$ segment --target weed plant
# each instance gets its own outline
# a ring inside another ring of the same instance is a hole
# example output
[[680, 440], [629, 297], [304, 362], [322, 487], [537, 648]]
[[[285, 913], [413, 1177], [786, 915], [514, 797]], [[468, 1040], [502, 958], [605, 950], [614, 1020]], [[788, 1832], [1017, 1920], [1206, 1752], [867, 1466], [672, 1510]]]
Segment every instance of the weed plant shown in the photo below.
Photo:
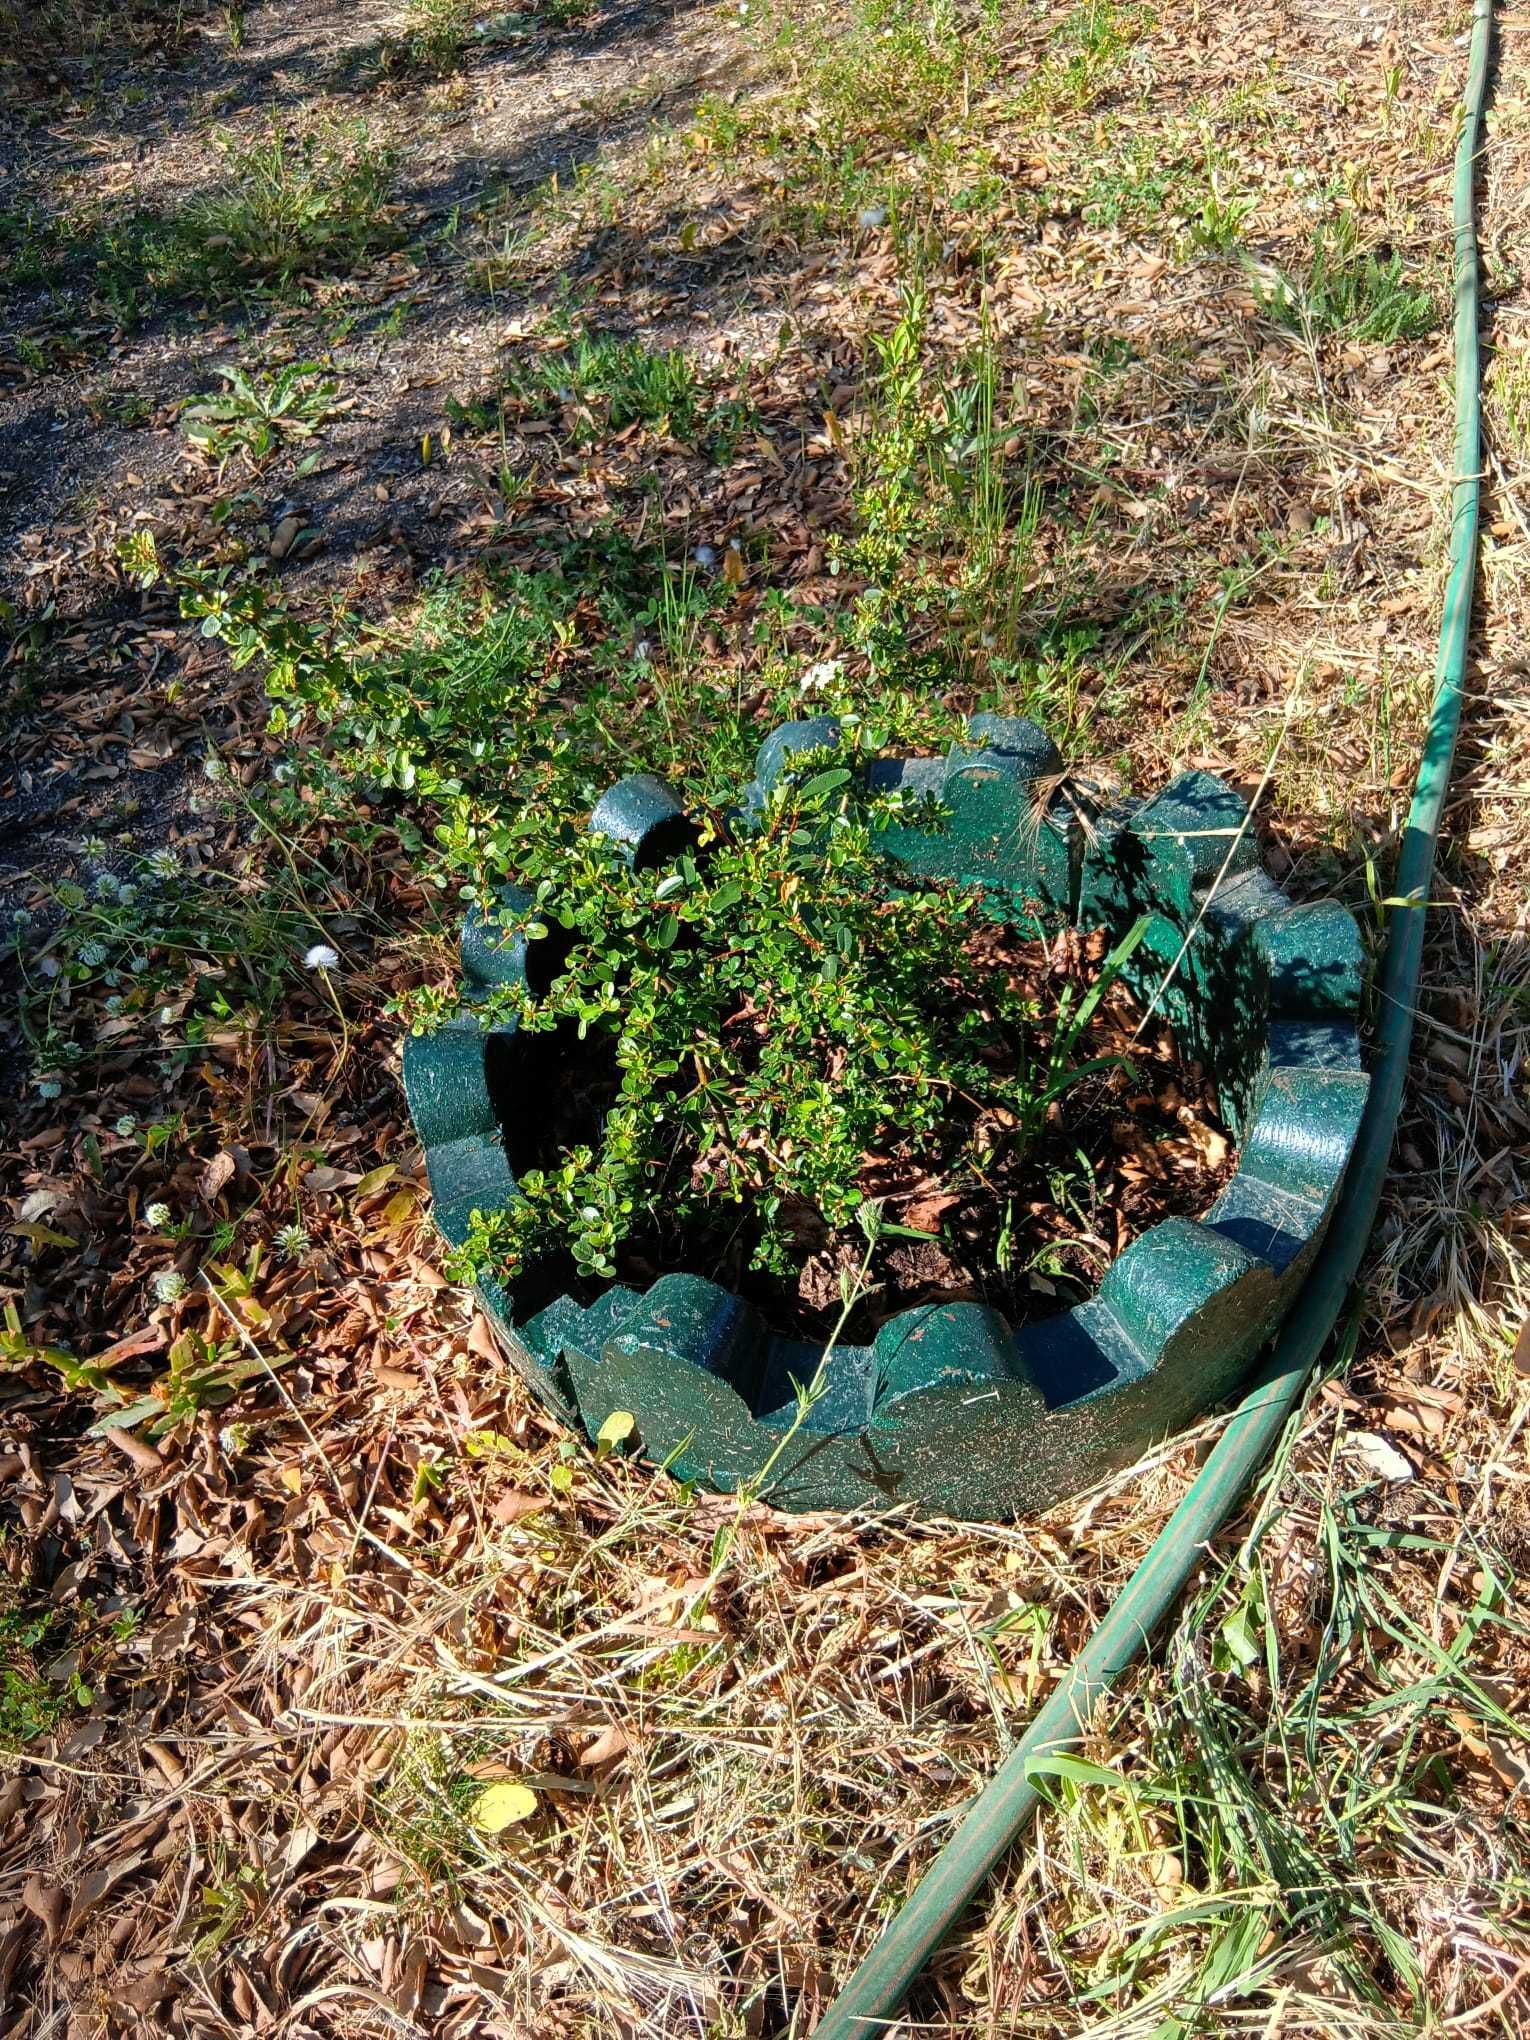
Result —
[[281, 448], [294, 440], [312, 437], [330, 415], [339, 386], [315, 361], [285, 365], [273, 375], [245, 371], [237, 363], [216, 366], [227, 387], [222, 394], [200, 398], [184, 409], [181, 422], [187, 440], [215, 464], [221, 477], [231, 460], [239, 457], [250, 472], [258, 472]]
[[1421, 338], [1439, 323], [1434, 295], [1425, 287], [1408, 281], [1402, 254], [1360, 250], [1358, 228], [1352, 216], [1345, 214], [1314, 229], [1312, 253], [1305, 277], [1280, 276], [1266, 303], [1281, 321], [1313, 332], [1344, 335], [1361, 342], [1388, 344]]
[[85, 244], [94, 258], [98, 290], [122, 323], [133, 324], [164, 300], [222, 301], [230, 292], [285, 293], [305, 278], [344, 275], [398, 242], [401, 233], [391, 205], [394, 154], [372, 141], [364, 125], [317, 127], [300, 133], [275, 122], [264, 136], [248, 144], [226, 134], [215, 139], [224, 169], [213, 185], [172, 215], [144, 211], [106, 220], [86, 232]]
[[[677, 349], [652, 349], [637, 340], [590, 329], [581, 319], [564, 312], [553, 328], [557, 346], [510, 365], [504, 396], [528, 416], [565, 412], [576, 444], [586, 447], [634, 425], [684, 443], [706, 445], [716, 458], [724, 458], [748, 415], [736, 401], [719, 401], [685, 353]], [[482, 433], [503, 428], [502, 399], [488, 398], [449, 407], [455, 422]]]

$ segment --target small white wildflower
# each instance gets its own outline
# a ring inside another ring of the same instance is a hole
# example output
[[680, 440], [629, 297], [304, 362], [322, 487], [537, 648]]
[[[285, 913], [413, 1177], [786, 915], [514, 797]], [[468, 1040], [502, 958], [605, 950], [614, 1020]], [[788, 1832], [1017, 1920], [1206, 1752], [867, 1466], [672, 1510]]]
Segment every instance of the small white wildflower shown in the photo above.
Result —
[[157, 1301], [166, 1304], [173, 1303], [184, 1293], [186, 1286], [185, 1276], [176, 1269], [159, 1271], [153, 1278], [153, 1288]]
[[105, 855], [106, 847], [105, 839], [98, 835], [92, 835], [84, 839], [82, 847], [86, 855], [96, 858]]
[[88, 967], [94, 968], [104, 963], [110, 953], [105, 945], [96, 941], [87, 941], [79, 946], [77, 953], [78, 960]]
[[[116, 1014], [121, 1012], [124, 1004], [124, 999], [119, 993], [108, 998], [105, 1002], [106, 1008], [109, 1013]], [[112, 973], [113, 982], [117, 981], [118, 974]]]
[[639, 664], [646, 664], [650, 661], [652, 648], [650, 640], [645, 639], [639, 639], [634, 648], [634, 657]]
[[716, 567], [718, 556], [714, 548], [707, 544], [700, 544], [693, 550], [693, 558], [696, 564], [705, 569], [710, 569]]
[[157, 1230], [162, 1229], [170, 1223], [171, 1214], [168, 1205], [160, 1200], [151, 1203], [145, 1207], [144, 1215], [146, 1223]]
[[54, 1100], [60, 1097], [62, 1093], [62, 1084], [55, 1080], [40, 1080], [37, 1085], [38, 1095], [45, 1100]]
[[293, 1223], [280, 1227], [275, 1236], [275, 1244], [281, 1254], [289, 1260], [298, 1258], [308, 1249], [310, 1242], [308, 1234], [301, 1224]]
[[841, 661], [832, 658], [815, 663], [804, 672], [799, 682], [799, 694], [821, 693], [838, 680], [843, 670]]
[[135, 975], [141, 974], [148, 969], [148, 956], [141, 952], [137, 952], [128, 959], [128, 970]]
[[177, 876], [181, 869], [181, 862], [177, 853], [167, 846], [155, 850], [147, 860], [148, 866], [155, 876], [162, 878], [171, 878]]
[[211, 781], [221, 780], [226, 774], [226, 767], [223, 760], [215, 754], [208, 754], [204, 759], [202, 768], [205, 778]]
[[131, 1115], [123, 1115], [115, 1121], [115, 1131], [120, 1137], [129, 1138], [136, 1132], [137, 1126], [136, 1119]]
[[304, 955], [304, 967], [309, 970], [327, 970], [337, 967], [340, 960], [337, 951], [327, 944], [318, 943], [311, 946]]
[[138, 896], [138, 887], [133, 882], [123, 882], [118, 885], [117, 892], [117, 897], [120, 903], [126, 905], [131, 904]]
[[864, 207], [857, 215], [857, 223], [863, 229], [870, 230], [878, 228], [885, 224], [888, 216], [888, 209], [885, 205]]
[[166, 1005], [159, 1009], [158, 1021], [161, 1026], [167, 1027], [175, 1023], [176, 1016], [175, 1007]]
[[94, 881], [93, 889], [99, 898], [110, 899], [118, 896], [119, 882], [111, 873], [100, 873]]

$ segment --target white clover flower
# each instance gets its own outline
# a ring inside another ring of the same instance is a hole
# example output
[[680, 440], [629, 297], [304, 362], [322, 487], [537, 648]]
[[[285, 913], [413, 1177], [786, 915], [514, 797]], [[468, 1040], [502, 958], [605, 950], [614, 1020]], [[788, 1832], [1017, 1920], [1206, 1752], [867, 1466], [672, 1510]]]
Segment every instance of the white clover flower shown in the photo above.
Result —
[[38, 1095], [45, 1100], [56, 1100], [62, 1095], [62, 1084], [55, 1080], [40, 1080], [37, 1085]]
[[203, 760], [203, 774], [209, 781], [217, 781], [225, 777], [227, 769], [222, 759], [215, 754], [210, 753]]
[[96, 967], [106, 962], [109, 954], [108, 948], [100, 942], [92, 940], [81, 944], [77, 951], [78, 960], [88, 967]]
[[131, 1115], [123, 1115], [115, 1121], [115, 1130], [118, 1135], [124, 1138], [129, 1138], [136, 1132], [137, 1126], [136, 1119]]
[[93, 889], [99, 898], [109, 899], [117, 896], [119, 889], [119, 881], [111, 873], [101, 873], [95, 879]]
[[863, 208], [857, 215], [857, 223], [863, 229], [876, 229], [885, 224], [888, 216], [888, 208], [884, 205]]
[[299, 1258], [310, 1246], [309, 1236], [301, 1224], [293, 1223], [281, 1227], [275, 1235], [275, 1244], [279, 1252], [289, 1260]]
[[696, 564], [704, 569], [710, 569], [716, 567], [718, 556], [714, 548], [707, 544], [700, 544], [694, 548], [692, 557]]
[[149, 960], [146, 954], [139, 952], [128, 958], [128, 969], [135, 974], [141, 974], [147, 970]]
[[185, 1292], [186, 1278], [177, 1269], [160, 1270], [154, 1277], [152, 1285], [156, 1299], [163, 1304], [173, 1303]]
[[170, 1223], [171, 1215], [168, 1205], [161, 1201], [152, 1202], [145, 1207], [144, 1216], [146, 1223], [156, 1229], [162, 1229]]
[[166, 846], [155, 850], [149, 857], [147, 861], [149, 868], [157, 877], [170, 878], [177, 876], [181, 869], [181, 861], [176, 851]]
[[311, 946], [306, 952], [303, 959], [304, 967], [309, 970], [328, 970], [338, 966], [340, 959], [337, 951], [327, 944], [318, 943]]

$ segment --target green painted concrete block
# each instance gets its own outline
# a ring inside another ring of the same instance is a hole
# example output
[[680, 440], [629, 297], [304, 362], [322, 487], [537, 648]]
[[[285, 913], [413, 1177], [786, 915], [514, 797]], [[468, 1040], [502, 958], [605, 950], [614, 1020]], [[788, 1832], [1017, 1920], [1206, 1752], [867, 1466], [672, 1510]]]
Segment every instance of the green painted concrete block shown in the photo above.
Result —
[[460, 947], [462, 972], [469, 985], [489, 989], [526, 984], [527, 944], [516, 924], [532, 905], [531, 895], [519, 887], [501, 888], [499, 910], [485, 914], [476, 908], [469, 911], [463, 923]]
[[[877, 759], [866, 772], [871, 785], [911, 792], [925, 810], [884, 830], [889, 868], [982, 887], [996, 919], [1026, 908], [1048, 925], [1102, 926], [1112, 940], [1150, 916], [1128, 976], [1211, 1071], [1240, 1144], [1238, 1170], [1201, 1222], [1171, 1219], [1145, 1233], [1109, 1268], [1096, 1296], [1072, 1311], [1013, 1330], [997, 1311], [963, 1302], [900, 1313], [869, 1344], [832, 1349], [772, 1333], [754, 1309], [703, 1277], [667, 1274], [641, 1295], [614, 1284], [588, 1303], [566, 1296], [525, 1312], [497, 1281], [479, 1287], [511, 1360], [548, 1404], [595, 1433], [616, 1409], [633, 1415], [644, 1452], [679, 1476], [726, 1492], [747, 1484], [784, 1508], [902, 1507], [969, 1518], [1006, 1517], [1042, 1506], [1110, 1472], [1229, 1392], [1292, 1302], [1333, 1208], [1368, 1093], [1356, 1027], [1364, 953], [1353, 919], [1334, 904], [1293, 905], [1261, 869], [1240, 798], [1206, 773], [1184, 773], [1149, 802], [1086, 810], [1056, 786], [1062, 762], [1045, 733], [1022, 720], [978, 716], [946, 759]], [[403, 1074], [443, 1233], [460, 1244], [474, 1210], [495, 1210], [517, 1194], [503, 1134], [514, 1027], [481, 1028], [469, 1012], [433, 1036], [406, 1043]], [[590, 823], [642, 863], [661, 862], [695, 840], [689, 819], [661, 780], [637, 774], [599, 802]], [[492, 986], [534, 983], [539, 960], [514, 930], [527, 898], [509, 888], [495, 914], [467, 917], [462, 962], [468, 1003]], [[787, 723], [764, 740], [734, 824], [745, 828], [793, 758], [839, 741], [832, 716]]]
[[590, 816], [590, 831], [620, 844], [628, 857], [638, 868], [646, 868], [680, 852], [694, 839], [695, 828], [672, 790], [656, 776], [644, 773], [627, 777], [603, 795]]

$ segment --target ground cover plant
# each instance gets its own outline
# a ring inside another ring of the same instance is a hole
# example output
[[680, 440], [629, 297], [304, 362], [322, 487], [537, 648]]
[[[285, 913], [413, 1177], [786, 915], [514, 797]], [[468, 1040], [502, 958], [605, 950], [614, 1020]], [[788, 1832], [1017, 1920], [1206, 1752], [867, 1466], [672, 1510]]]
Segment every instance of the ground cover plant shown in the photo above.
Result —
[[[719, 818], [765, 731], [794, 714], [858, 716], [902, 751], [941, 749], [975, 708], [1036, 715], [1097, 799], [1200, 765], [1255, 791], [1262, 857], [1298, 896], [1339, 895], [1378, 930], [1431, 670], [1449, 480], [1448, 161], [1465, 15], [1087, 4], [916, 9], [899, 0], [494, 11], [277, 0], [230, 10], [39, 8], [0, 40], [8, 297], [0, 346], [5, 712], [5, 1226], [0, 1243], [0, 1997], [16, 2032], [804, 2034], [1183, 1494], [1214, 1422], [1044, 1520], [982, 1527], [781, 1517], [752, 1499], [701, 1497], [534, 1406], [441, 1257], [397, 1079], [401, 1040], [455, 998], [457, 921], [539, 861], [589, 927], [600, 899], [642, 918], [644, 1056], [687, 1063], [672, 985], [715, 1039], [728, 959], [700, 912], [731, 881], [780, 974], [796, 957], [771, 902], [813, 845], [718, 835], [684, 895], [571, 861], [565, 831], [617, 776], [652, 769]], [[1505, 61], [1483, 164], [1490, 468], [1472, 694], [1407, 1103], [1365, 1288], [1274, 1463], [1143, 1665], [1043, 1779], [1042, 1822], [920, 1988], [920, 2031], [1036, 2035], [1485, 2033], [1524, 2026], [1525, 1385], [1524, 430], [1525, 93]], [[1138, 1166], [1208, 1181], [1217, 1131], [1105, 996], [1066, 1061], [1128, 1057], [1069, 1086], [1029, 1153], [1065, 1176], [1015, 1200], [1011, 1307], [1045, 1309], [1118, 1249]], [[862, 1169], [860, 1128], [805, 1188], [850, 1213], [840, 1242], [896, 1280], [950, 1282], [962, 1208]], [[954, 900], [909, 942], [1044, 1016], [1085, 997], [1105, 958], [969, 923]], [[733, 1072], [751, 1109], [727, 1162], [751, 1198], [796, 1101], [756, 1057], [737, 1006]], [[921, 1020], [984, 1068], [990, 1021], [957, 999]], [[805, 1032], [855, 976], [819, 957], [790, 996]], [[845, 923], [870, 954], [889, 932], [850, 883], [858, 820], [845, 811]], [[613, 1018], [587, 941], [554, 1004]], [[931, 1118], [940, 1166], [970, 1171], [978, 1116]], [[1071, 1153], [1096, 1101], [1139, 1132]], [[839, 1313], [844, 1252], [793, 1305]], [[844, 784], [813, 793], [811, 836], [849, 801]]]
[[[469, 1272], [507, 1282], [571, 1258], [578, 1274], [645, 1282], [672, 1265], [738, 1287], [805, 1332], [824, 1335], [911, 1304], [979, 1293], [1027, 1315], [1027, 1276], [1101, 1273], [1101, 1226], [1121, 1244], [1153, 1201], [1112, 1195], [1116, 1154], [1099, 1140], [1106, 1120], [1140, 1175], [1144, 1149], [1173, 1197], [1208, 1200], [1213, 1188], [1172, 1113], [1150, 1129], [1140, 1115], [1152, 1052], [1095, 1051], [1091, 1024], [1142, 932], [1141, 925], [1089, 970], [1076, 939], [1060, 938], [1055, 965], [1039, 922], [1023, 937], [988, 920], [972, 891], [899, 879], [878, 848], [877, 832], [919, 802], [864, 791], [865, 752], [856, 742], [793, 762], [750, 823], [713, 806], [675, 860], [634, 869], [613, 842], [548, 809], [515, 828], [511, 855], [526, 905], [501, 916], [506, 939], [528, 939], [527, 983], [498, 1000], [517, 1021], [517, 1059], [504, 1076], [511, 1125], [524, 1087], [562, 1083], [556, 1131], [517, 1173], [523, 1196], [505, 1212], [481, 1216], [464, 1249]], [[1166, 1080], [1183, 1119], [1226, 1148], [1171, 1079], [1205, 1088], [1176, 1067]], [[1096, 1150], [1071, 1106], [1078, 1085], [1090, 1088]]]

